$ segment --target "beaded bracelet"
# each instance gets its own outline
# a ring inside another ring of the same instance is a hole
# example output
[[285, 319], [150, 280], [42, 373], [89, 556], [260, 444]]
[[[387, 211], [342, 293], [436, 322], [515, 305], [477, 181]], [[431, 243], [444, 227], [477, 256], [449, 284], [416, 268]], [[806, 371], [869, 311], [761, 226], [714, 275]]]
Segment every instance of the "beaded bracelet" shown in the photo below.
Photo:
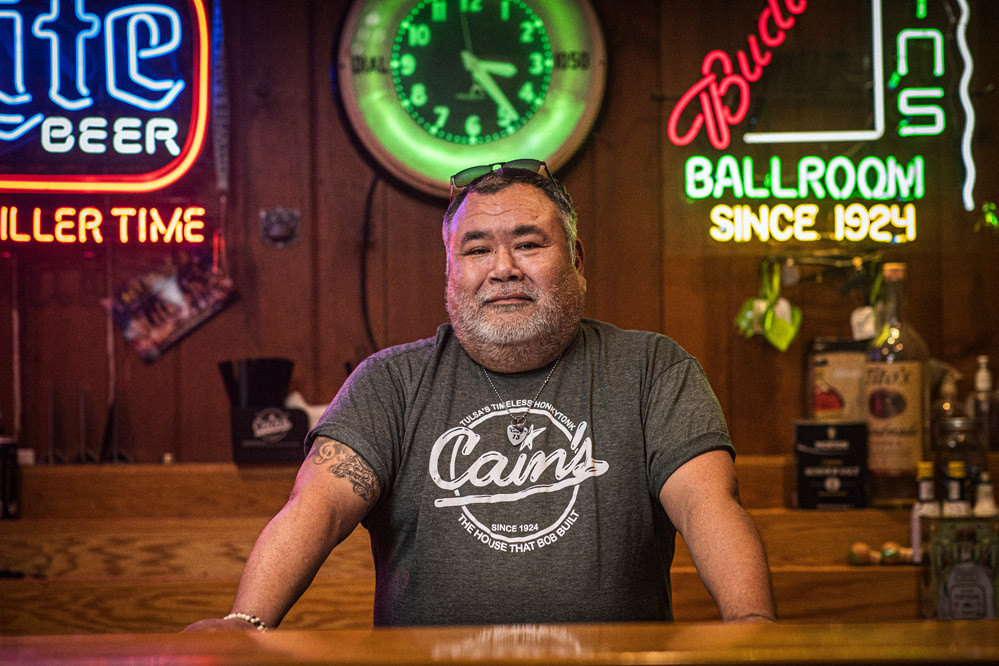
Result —
[[267, 629], [266, 623], [256, 616], [240, 612], [235, 612], [229, 614], [223, 618], [224, 620], [237, 619], [244, 621], [252, 625], [260, 632], [265, 632]]

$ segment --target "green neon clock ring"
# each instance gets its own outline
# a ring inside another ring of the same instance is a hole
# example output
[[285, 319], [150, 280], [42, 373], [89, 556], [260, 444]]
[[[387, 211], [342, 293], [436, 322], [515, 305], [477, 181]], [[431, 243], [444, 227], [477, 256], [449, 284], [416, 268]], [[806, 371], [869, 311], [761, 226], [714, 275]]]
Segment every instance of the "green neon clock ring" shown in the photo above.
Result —
[[352, 127], [365, 147], [380, 164], [400, 180], [432, 195], [447, 195], [449, 175], [469, 166], [525, 157], [544, 159], [555, 170], [577, 150], [594, 123], [603, 96], [606, 72], [606, 54], [600, 26], [588, 0], [355, 0], [345, 19], [337, 51], [335, 86]]

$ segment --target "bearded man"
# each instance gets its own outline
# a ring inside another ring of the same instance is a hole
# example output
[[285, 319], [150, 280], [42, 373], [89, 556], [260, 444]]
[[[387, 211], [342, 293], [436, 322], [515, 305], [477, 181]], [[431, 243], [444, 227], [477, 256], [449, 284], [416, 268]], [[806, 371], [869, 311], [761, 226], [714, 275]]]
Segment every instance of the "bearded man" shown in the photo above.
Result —
[[309, 451], [287, 505], [265, 528], [249, 557], [230, 617], [196, 623], [190, 629], [275, 627], [306, 588], [334, 546], [361, 523], [369, 530], [376, 569], [374, 625], [426, 625], [562, 622], [664, 621], [673, 619], [669, 575], [677, 530], [683, 535], [699, 573], [726, 621], [769, 621], [776, 617], [762, 540], [738, 499], [732, 447], [721, 411], [698, 362], [665, 335], [624, 330], [584, 317], [583, 247], [576, 236], [576, 217], [569, 196], [539, 160], [519, 160], [469, 169], [452, 177], [452, 200], [443, 221], [449, 322], [434, 337], [384, 350], [368, 358], [349, 378], [305, 443]]

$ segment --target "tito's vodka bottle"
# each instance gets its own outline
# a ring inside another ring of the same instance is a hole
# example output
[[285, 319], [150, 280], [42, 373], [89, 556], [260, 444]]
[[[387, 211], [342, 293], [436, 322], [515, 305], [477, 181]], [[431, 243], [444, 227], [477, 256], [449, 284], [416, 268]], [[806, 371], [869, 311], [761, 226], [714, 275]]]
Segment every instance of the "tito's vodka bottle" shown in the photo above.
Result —
[[905, 263], [887, 263], [883, 266], [884, 284], [884, 326], [869, 348], [866, 369], [866, 406], [869, 437], [868, 452], [871, 505], [881, 507], [898, 507], [912, 504], [915, 497], [917, 463], [930, 454], [929, 402], [927, 363], [929, 358], [927, 346], [921, 337], [901, 316], [902, 294], [906, 271]]

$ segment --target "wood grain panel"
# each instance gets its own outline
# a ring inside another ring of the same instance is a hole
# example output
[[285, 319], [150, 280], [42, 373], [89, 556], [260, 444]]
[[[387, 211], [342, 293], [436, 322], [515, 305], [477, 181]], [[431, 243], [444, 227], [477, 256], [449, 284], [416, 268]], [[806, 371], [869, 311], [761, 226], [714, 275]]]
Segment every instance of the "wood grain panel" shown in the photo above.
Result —
[[[297, 471], [295, 466], [239, 466], [229, 463], [193, 463], [168, 465], [31, 466], [22, 469], [22, 517], [26, 519], [49, 518], [86, 518], [272, 517], [288, 499]], [[735, 463], [743, 505], [750, 508], [788, 506], [794, 482], [790, 460], [782, 456], [739, 455]]]
[[[222, 359], [280, 355], [296, 361], [293, 385], [312, 403], [328, 402], [348, 373], [371, 349], [360, 314], [367, 308], [373, 319], [378, 346], [427, 336], [443, 318], [438, 229], [443, 202], [426, 200], [389, 181], [379, 182], [365, 246], [365, 201], [371, 180], [383, 177], [351, 134], [329, 88], [330, 58], [348, 0], [292, 0], [281, 2], [223, 0], [232, 103], [232, 192], [228, 236], [232, 273], [242, 299], [153, 364], [144, 364], [116, 330], [116, 440], [133, 461], [153, 462], [169, 451], [180, 461], [230, 461], [227, 403], [214, 366]], [[732, 320], [741, 302], [756, 293], [758, 262], [771, 247], [755, 242], [722, 246], [707, 239], [707, 206], [688, 202], [681, 186], [686, 150], [678, 150], [662, 137], [672, 103], [698, 79], [702, 59], [710, 49], [741, 49], [765, 3], [712, 0], [689, 4], [594, 0], [607, 40], [610, 66], [606, 103], [594, 133], [561, 174], [579, 203], [589, 286], [586, 314], [625, 327], [651, 328], [671, 335], [701, 360], [723, 407], [740, 454], [790, 455], [792, 424], [801, 414], [801, 370], [808, 339], [818, 335], [843, 335], [852, 297], [839, 296], [837, 281], [789, 288], [786, 295], [804, 309], [805, 321], [798, 339], [786, 353], [737, 335]], [[104, 349], [103, 257], [72, 249], [19, 254], [24, 404], [22, 443], [44, 457], [50, 445], [73, 456], [82, 440], [97, 447], [107, 415], [108, 373]], [[938, 141], [925, 150], [935, 169], [920, 209], [920, 239], [911, 248], [885, 247], [885, 255], [912, 263], [910, 312], [934, 353], [970, 377], [977, 353], [999, 358], [999, 235], [970, 231], [980, 214], [963, 212], [954, 201], [963, 173], [954, 142]], [[782, 73], [804, 65], [825, 67], [864, 40], [846, 9], [832, 13], [810, 44], [794, 30], [780, 48], [794, 60], [752, 88], [763, 113], [788, 113], [791, 119], [842, 112], [818, 107], [796, 86], [781, 95]], [[998, 58], [989, 50], [990, 28], [999, 22], [999, 3], [974, 1], [967, 33], [977, 60], [971, 86], [978, 111], [973, 147], [979, 171], [976, 204], [995, 199], [993, 185], [999, 178], [999, 100], [986, 92], [997, 77]], [[302, 210], [301, 242], [279, 250], [261, 244], [258, 211], [280, 205]], [[213, 215], [218, 205], [209, 150], [188, 179], [155, 197], [205, 202]], [[128, 280], [162, 257], [162, 251], [131, 247], [114, 251], [113, 282]], [[360, 280], [362, 258], [369, 260], [367, 289]], [[86, 399], [84, 426], [78, 417], [81, 389]], [[950, 105], [948, 121], [959, 125], [960, 111]], [[827, 62], [813, 51], [817, 45], [831, 53]], [[714, 150], [703, 140], [691, 149]], [[0, 308], [12, 300], [0, 290]], [[33, 206], [27, 197], [4, 198]]]
[[[135, 633], [156, 633], [176, 631], [199, 618], [223, 616], [230, 609], [238, 581], [179, 577], [156, 577], [143, 579], [125, 578], [96, 580], [0, 581], [0, 634]], [[774, 590], [780, 617], [785, 620], [821, 622], [854, 622], [908, 620], [917, 618], [915, 569], [898, 567], [879, 570], [842, 567], [782, 569], [774, 570]], [[371, 624], [374, 584], [369, 578], [317, 579], [291, 611], [281, 626], [287, 629], [369, 628]], [[720, 619], [715, 606], [692, 567], [679, 567], [672, 572], [675, 619], [680, 622], [708, 621]]]
[[146, 518], [248, 516], [272, 516], [285, 504], [298, 468], [286, 466], [237, 467], [233, 464], [211, 463], [170, 465], [35, 466], [22, 468], [22, 518], [108, 518], [123, 517]]
[[[107, 521], [24, 521], [0, 532], [0, 569], [19, 572], [30, 578], [79, 579], [180, 576], [205, 578], [238, 579], [255, 540], [269, 519], [263, 518], [229, 518], [225, 519], [126, 519]], [[368, 533], [360, 527], [337, 547], [318, 574], [319, 579], [361, 578], [373, 580], [374, 571]]]
[[[168, 465], [33, 466], [22, 468], [22, 516], [26, 519], [60, 519], [263, 517], [273, 516], [287, 501], [298, 468], [292, 466], [238, 466], [221, 462]], [[793, 460], [785, 456], [738, 455], [735, 464], [743, 507], [751, 509], [788, 507], [795, 487]], [[989, 466], [994, 478], [999, 478], [999, 453], [989, 455]], [[803, 511], [801, 515], [827, 516], [831, 513]]]
[[[841, 566], [823, 568], [813, 567], [801, 568], [779, 567], [773, 570], [773, 588], [779, 618], [786, 621], [827, 622], [860, 622], [913, 620], [918, 618], [917, 585], [917, 571], [911, 567], [886, 567], [879, 569]], [[686, 567], [673, 570], [671, 577], [674, 593], [674, 615], [677, 622], [690, 622], [719, 620], [720, 616], [714, 603], [693, 568]]]
[[[0, 581], [0, 634], [149, 633], [175, 632], [194, 621], [208, 617], [220, 617], [229, 612], [235, 595], [238, 581], [182, 578], [152, 578], [143, 580], [135, 579], [55, 581]], [[318, 581], [306, 592], [288, 615], [281, 627], [292, 629], [366, 628], [372, 625], [373, 581], [345, 580], [332, 583]]]
[[[595, 2], [599, 17], [604, 18], [604, 35], [609, 54], [608, 83], [602, 115], [591, 138], [584, 159], [580, 160], [580, 174], [573, 173], [566, 182], [571, 194], [579, 192], [587, 198], [580, 220], [586, 254], [584, 273], [587, 277], [587, 313], [625, 328], [656, 329], [659, 325], [662, 307], [660, 216], [660, 196], [661, 180], [658, 176], [661, 131], [658, 121], [658, 106], [650, 94], [659, 88], [660, 69], [649, 65], [657, 58], [659, 34], [656, 18], [661, 10], [661, 3], [647, 0], [633, 0], [624, 13], [619, 2]], [[620, 298], [627, 291], [629, 299]]]
[[[250, 549], [269, 518], [185, 519], [47, 520], [28, 520], [8, 524], [0, 532], [0, 569], [20, 572], [30, 577], [71, 578], [163, 576], [238, 577]], [[887, 540], [907, 545], [909, 540], [907, 511], [864, 510], [822, 513], [781, 509], [763, 509], [750, 512], [765, 544], [770, 565], [775, 568], [844, 565], [851, 545], [859, 540], [877, 548]], [[338, 546], [318, 574], [320, 578], [373, 577], [373, 564], [367, 532], [361, 527]], [[678, 538], [674, 563], [678, 568], [693, 565], [682, 538]]]

